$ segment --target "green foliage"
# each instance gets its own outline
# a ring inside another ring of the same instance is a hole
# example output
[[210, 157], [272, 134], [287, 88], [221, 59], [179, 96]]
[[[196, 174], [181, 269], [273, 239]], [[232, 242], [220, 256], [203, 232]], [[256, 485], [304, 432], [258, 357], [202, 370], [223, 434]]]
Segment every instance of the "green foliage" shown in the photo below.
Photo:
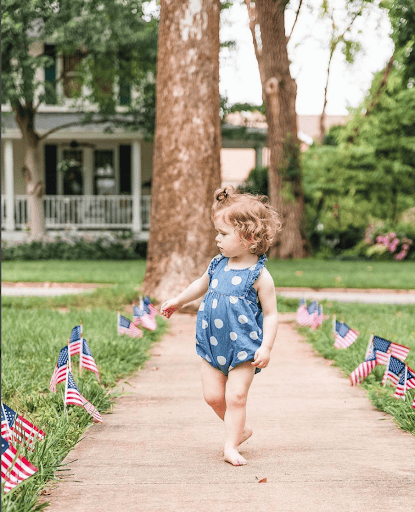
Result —
[[405, 80], [414, 84], [415, 70], [415, 34], [414, 30], [415, 22], [415, 2], [412, 0], [388, 0], [387, 6], [392, 27], [392, 38], [399, 53], [399, 58], [400, 62], [403, 67], [404, 77]]
[[[364, 360], [367, 344], [372, 332], [387, 339], [411, 347], [406, 362], [412, 368], [415, 364], [415, 306], [409, 306], [382, 304], [371, 305], [324, 302], [324, 312], [329, 315], [336, 314], [337, 319], [344, 317], [346, 323], [360, 333], [356, 342], [346, 349], [339, 350], [333, 347], [334, 340], [331, 321], [325, 321], [320, 329], [313, 331], [308, 328], [300, 328], [299, 330], [322, 356], [331, 360], [348, 375]], [[413, 413], [412, 404], [414, 397], [414, 390], [408, 391], [406, 401], [393, 398], [394, 388], [388, 384], [382, 388], [381, 383], [385, 367], [379, 365], [365, 380], [361, 386], [367, 390], [369, 398], [377, 408], [393, 416], [399, 427], [415, 435], [415, 417]]]
[[[116, 113], [116, 108], [119, 103], [116, 92], [116, 85], [126, 84], [138, 92], [126, 113], [129, 117], [125, 121], [133, 127], [142, 126], [143, 114], [154, 115], [155, 85], [158, 27], [158, 20], [143, 14], [143, 0], [128, 0], [121, 2], [94, 0], [87, 2], [83, 0], [59, 0], [52, 2], [45, 0], [28, 0], [21, 2], [6, 0], [2, 5], [2, 85], [3, 101], [9, 101], [15, 110], [24, 105], [35, 114], [36, 102], [41, 103], [49, 99], [56, 85], [47, 80], [40, 79], [36, 71], [53, 65], [53, 58], [42, 50], [34, 52], [33, 47], [42, 41], [55, 45], [57, 54], [72, 55], [78, 52], [81, 58], [76, 68], [77, 90], [81, 91], [81, 86], [86, 84], [88, 92], [84, 97], [81, 92], [73, 94], [73, 106], [82, 112], [86, 102], [98, 106], [100, 112], [107, 120]], [[118, 123], [124, 122], [125, 116], [117, 114]], [[148, 128], [153, 130], [154, 120]], [[56, 76], [56, 82], [62, 78]]]
[[[308, 232], [316, 251], [327, 245], [324, 240], [341, 240], [345, 232], [354, 230], [355, 244], [361, 240], [363, 231], [374, 217], [395, 226], [402, 212], [414, 206], [415, 188], [415, 88], [407, 87], [402, 78], [403, 68], [395, 67], [390, 73], [386, 87], [381, 94], [377, 94], [384, 73], [379, 73], [375, 78], [368, 96], [345, 127], [333, 127], [327, 134], [324, 145], [314, 145], [302, 155], [303, 177], [308, 223]], [[352, 246], [337, 242], [337, 253]], [[368, 104], [372, 105], [369, 115], [365, 115], [365, 109]]]
[[46, 237], [42, 240], [26, 242], [7, 242], [2, 240], [2, 257], [3, 261], [17, 260], [74, 260], [118, 260], [141, 259], [146, 257], [147, 247], [147, 242], [141, 241], [133, 241], [131, 237], [122, 237], [115, 235], [116, 236], [97, 237], [64, 236], [51, 239]]
[[268, 196], [268, 167], [264, 167], [258, 168], [256, 167], [251, 170], [247, 179], [238, 189], [242, 193], [246, 193], [263, 195]]

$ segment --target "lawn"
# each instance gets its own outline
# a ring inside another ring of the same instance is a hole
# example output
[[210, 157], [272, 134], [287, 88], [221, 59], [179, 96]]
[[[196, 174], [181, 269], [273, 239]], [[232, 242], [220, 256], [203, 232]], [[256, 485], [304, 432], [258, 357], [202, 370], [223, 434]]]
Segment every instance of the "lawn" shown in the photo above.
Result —
[[[371, 333], [391, 341], [407, 346], [411, 349], [405, 362], [413, 369], [415, 369], [415, 306], [409, 305], [375, 305], [336, 303], [324, 301], [324, 312], [331, 316], [335, 314], [338, 319], [344, 318], [345, 322], [352, 328], [359, 331], [359, 337], [350, 347], [340, 350], [333, 347], [334, 339], [332, 332], [332, 324], [330, 320], [324, 322], [321, 328], [314, 331], [306, 327], [300, 327], [299, 330], [320, 354], [327, 359], [333, 360], [335, 365], [341, 368], [345, 376], [349, 376], [352, 371], [364, 360], [366, 350]], [[365, 380], [361, 386], [367, 390], [370, 399], [377, 408], [392, 415], [399, 427], [409, 432], [415, 436], [415, 412], [412, 406], [414, 398], [414, 390], [408, 391], [406, 401], [393, 398], [394, 390], [389, 384], [382, 388], [381, 383], [385, 367], [379, 364]]]
[[[61, 348], [66, 345], [72, 328], [82, 320], [84, 334], [100, 372], [100, 384], [92, 372], [85, 370], [79, 375], [78, 355], [71, 358], [74, 378], [82, 395], [96, 406], [105, 420], [105, 413], [110, 410], [114, 395], [111, 391], [119, 379], [126, 377], [141, 367], [150, 356], [150, 348], [162, 335], [168, 323], [161, 315], [157, 317], [158, 327], [154, 332], [144, 331], [144, 338], [136, 339], [117, 335], [117, 309], [131, 319], [124, 311], [126, 304], [138, 299], [139, 292], [133, 282], [126, 284], [127, 277], [120, 267], [120, 272], [111, 274], [112, 282], [119, 279], [112, 287], [97, 290], [91, 294], [49, 298], [27, 297], [2, 297], [2, 400], [11, 408], [46, 432], [46, 440], [37, 443], [34, 453], [23, 450], [24, 456], [40, 469], [35, 475], [6, 495], [2, 494], [2, 510], [9, 512], [36, 510], [40, 492], [49, 480], [69, 469], [62, 466], [61, 461], [79, 440], [85, 430], [91, 423], [91, 416], [82, 408], [70, 405], [66, 416], [63, 405], [64, 383], [59, 383], [57, 395], [49, 391], [49, 383]], [[59, 275], [57, 265], [53, 270], [58, 281], [66, 281]], [[100, 273], [109, 273], [109, 267], [98, 265]], [[92, 265], [88, 270], [85, 275], [93, 275]], [[43, 268], [40, 272], [44, 273], [48, 270]]]
[[[268, 260], [267, 265], [277, 287], [346, 288], [364, 288], [415, 289], [415, 262], [401, 262], [329, 261], [310, 258], [301, 260]], [[42, 282], [46, 281], [57, 282], [75, 282], [133, 284], [137, 285], [142, 282], [145, 272], [145, 260], [125, 261], [7, 261], [2, 263], [2, 281], [21, 281]]]

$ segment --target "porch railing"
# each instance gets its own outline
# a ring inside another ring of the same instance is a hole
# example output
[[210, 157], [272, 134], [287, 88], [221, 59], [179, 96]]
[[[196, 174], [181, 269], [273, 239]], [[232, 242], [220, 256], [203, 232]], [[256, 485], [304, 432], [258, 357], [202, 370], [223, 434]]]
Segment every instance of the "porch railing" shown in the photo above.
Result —
[[[109, 229], [113, 228], [124, 229], [133, 229], [133, 200], [131, 195], [95, 196], [91, 195], [73, 196], [45, 195], [43, 201], [46, 229], [61, 229], [72, 227], [87, 229]], [[15, 223], [16, 229], [23, 229], [28, 223], [27, 197], [23, 195], [15, 195], [14, 200]], [[150, 196], [141, 196], [141, 213], [142, 229], [148, 229], [150, 216]], [[6, 218], [6, 197], [1, 195], [1, 225], [4, 230]]]

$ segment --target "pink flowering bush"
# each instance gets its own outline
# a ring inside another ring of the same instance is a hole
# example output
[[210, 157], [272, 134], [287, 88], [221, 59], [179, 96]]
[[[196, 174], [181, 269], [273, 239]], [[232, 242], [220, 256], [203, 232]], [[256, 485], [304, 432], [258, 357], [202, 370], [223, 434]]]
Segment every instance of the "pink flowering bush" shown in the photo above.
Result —
[[386, 247], [389, 253], [393, 254], [394, 259], [398, 261], [403, 260], [407, 256], [410, 245], [412, 245], [413, 241], [405, 237], [398, 238], [397, 234], [395, 232], [391, 232], [385, 235], [378, 235], [376, 238], [376, 244], [382, 246]]

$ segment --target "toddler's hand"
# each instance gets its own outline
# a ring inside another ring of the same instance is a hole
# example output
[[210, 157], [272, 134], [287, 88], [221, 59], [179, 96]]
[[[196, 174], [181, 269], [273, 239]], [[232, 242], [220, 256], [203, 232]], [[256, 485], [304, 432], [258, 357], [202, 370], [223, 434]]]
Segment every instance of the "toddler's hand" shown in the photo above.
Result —
[[161, 305], [160, 313], [164, 316], [168, 318], [170, 318], [173, 313], [178, 309], [180, 309], [181, 306], [177, 304], [174, 300], [174, 298], [163, 303], [162, 307]]
[[260, 368], [264, 368], [268, 365], [270, 358], [270, 349], [260, 346], [255, 353], [254, 360], [251, 364], [256, 367]]

